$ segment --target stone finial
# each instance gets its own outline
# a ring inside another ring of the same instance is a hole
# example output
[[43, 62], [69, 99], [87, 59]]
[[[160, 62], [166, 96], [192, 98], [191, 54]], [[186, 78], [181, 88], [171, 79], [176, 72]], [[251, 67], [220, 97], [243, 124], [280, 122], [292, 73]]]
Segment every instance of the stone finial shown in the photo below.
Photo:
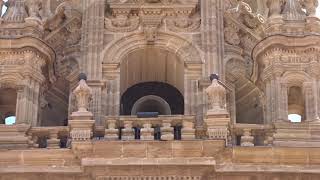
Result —
[[226, 112], [226, 90], [218, 81], [219, 78], [217, 74], [213, 74], [210, 76], [210, 80], [213, 82], [211, 84], [205, 91], [208, 96], [209, 104], [209, 109], [208, 113], [212, 112], [213, 113]]
[[78, 108], [78, 112], [87, 112], [88, 110], [89, 104], [92, 97], [92, 92], [91, 88], [87, 85], [86, 80], [86, 75], [81, 73], [79, 76], [79, 84], [73, 92], [76, 98], [76, 100]]
[[23, 23], [26, 17], [28, 16], [26, 10], [25, 6], [25, 2], [22, 0], [11, 0], [7, 2], [8, 9], [3, 18], [5, 22], [16, 23]]
[[287, 0], [287, 1], [284, 8], [283, 14], [284, 20], [291, 21], [303, 21], [305, 18], [305, 14], [302, 10], [301, 3], [296, 0]]

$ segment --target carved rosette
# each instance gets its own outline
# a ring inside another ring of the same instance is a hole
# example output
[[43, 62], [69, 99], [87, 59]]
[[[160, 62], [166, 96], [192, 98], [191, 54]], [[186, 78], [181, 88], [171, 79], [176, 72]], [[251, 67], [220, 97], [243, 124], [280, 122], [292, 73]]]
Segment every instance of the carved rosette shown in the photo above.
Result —
[[89, 87], [84, 79], [81, 79], [78, 86], [76, 88], [73, 92], [76, 98], [77, 105], [78, 109], [78, 112], [88, 112], [89, 104], [92, 98], [92, 91], [90, 87]]
[[226, 113], [226, 89], [219, 83], [217, 79], [213, 79], [211, 84], [205, 91], [208, 96], [209, 106], [208, 114], [213, 114]]

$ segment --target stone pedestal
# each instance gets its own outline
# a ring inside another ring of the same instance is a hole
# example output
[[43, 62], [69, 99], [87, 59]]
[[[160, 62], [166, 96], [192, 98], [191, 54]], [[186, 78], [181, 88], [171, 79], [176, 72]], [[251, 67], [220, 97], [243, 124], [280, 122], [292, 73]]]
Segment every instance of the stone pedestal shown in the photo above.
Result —
[[71, 120], [69, 120], [70, 135], [72, 140], [72, 142], [77, 141], [90, 141], [93, 135], [93, 129], [95, 121], [91, 119], [93, 118], [93, 116], [91, 112], [73, 112], [71, 116]]
[[228, 136], [229, 132], [228, 127], [229, 127], [230, 119], [229, 115], [225, 112], [221, 114], [215, 112], [215, 113], [208, 111], [206, 118], [204, 120], [206, 124], [207, 132], [208, 139], [222, 139], [226, 141], [226, 145], [228, 142]]
[[181, 132], [181, 139], [184, 140], [191, 140], [195, 139], [195, 132], [194, 123], [192, 122], [187, 121], [183, 121], [183, 126]]
[[20, 125], [5, 126], [7, 125], [0, 125], [0, 149], [25, 149], [29, 147], [29, 139], [27, 135], [27, 132], [31, 126], [23, 124], [18, 124]]
[[162, 127], [160, 128], [161, 130], [161, 140], [165, 140], [169, 141], [170, 140], [174, 140], [173, 127], [171, 127], [171, 121], [169, 120], [164, 120], [162, 124]]

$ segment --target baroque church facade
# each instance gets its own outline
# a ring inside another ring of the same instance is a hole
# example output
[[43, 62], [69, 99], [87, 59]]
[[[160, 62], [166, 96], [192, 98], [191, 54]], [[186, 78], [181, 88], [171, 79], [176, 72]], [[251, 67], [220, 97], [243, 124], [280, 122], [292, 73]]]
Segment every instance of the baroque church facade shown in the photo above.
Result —
[[[320, 19], [316, 16], [317, 0], [10, 0], [0, 1], [0, 180], [161, 180], [320, 180]], [[6, 123], [9, 117], [16, 119], [13, 125]]]

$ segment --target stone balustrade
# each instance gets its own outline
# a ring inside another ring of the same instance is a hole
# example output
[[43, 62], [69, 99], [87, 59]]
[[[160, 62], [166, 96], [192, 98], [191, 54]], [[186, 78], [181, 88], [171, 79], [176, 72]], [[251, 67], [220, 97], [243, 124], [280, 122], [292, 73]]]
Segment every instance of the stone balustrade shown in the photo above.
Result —
[[67, 127], [61, 127], [57, 126], [59, 127], [32, 127], [27, 134], [29, 142], [28, 142], [30, 147], [39, 148], [57, 148], [66, 147], [67, 142], [69, 135], [69, 128]]
[[[270, 125], [256, 124], [243, 124], [237, 123], [232, 126], [231, 131], [234, 136], [235, 136], [234, 140], [234, 144], [238, 144], [239, 145], [248, 147], [257, 146], [265, 146], [272, 145], [273, 141], [273, 129]], [[259, 136], [259, 139], [255, 138]], [[239, 137], [241, 138], [236, 138]]]
[[107, 117], [106, 118], [105, 140], [134, 140], [136, 139], [147, 140], [190, 140], [195, 139], [195, 130], [194, 125], [195, 117], [191, 116], [175, 115], [177, 116], [162, 116], [151, 118], [138, 118], [134, 116]]

